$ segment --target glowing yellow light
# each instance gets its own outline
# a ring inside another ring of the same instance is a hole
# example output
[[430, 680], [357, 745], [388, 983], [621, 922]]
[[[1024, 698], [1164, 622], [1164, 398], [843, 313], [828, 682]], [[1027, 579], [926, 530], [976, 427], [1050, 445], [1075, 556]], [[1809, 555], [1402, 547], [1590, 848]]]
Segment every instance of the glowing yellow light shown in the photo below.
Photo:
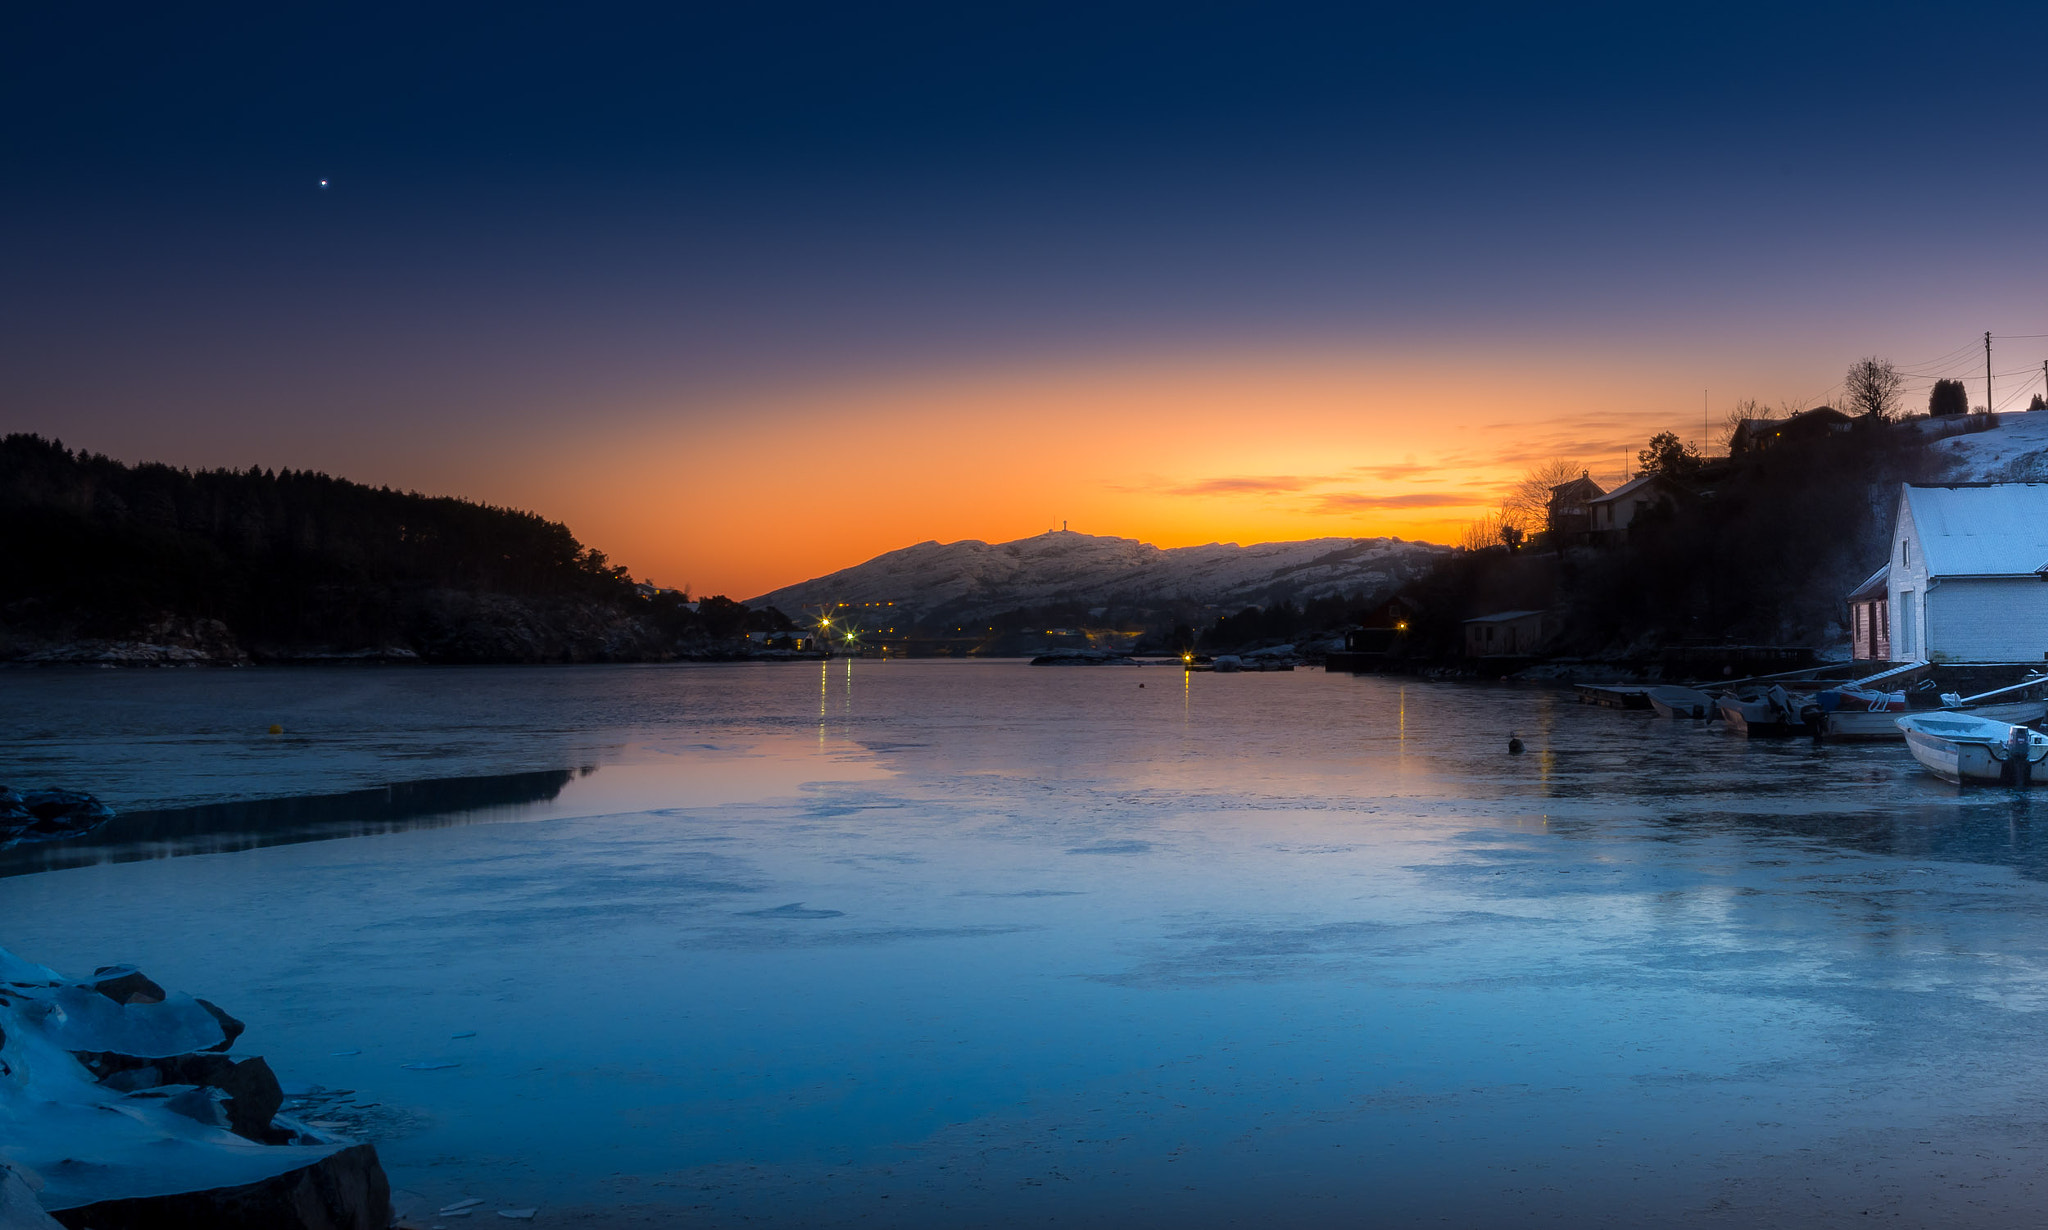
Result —
[[1404, 630], [1408, 627], [1405, 621], [1401, 621], [1396, 624], [1396, 630]]

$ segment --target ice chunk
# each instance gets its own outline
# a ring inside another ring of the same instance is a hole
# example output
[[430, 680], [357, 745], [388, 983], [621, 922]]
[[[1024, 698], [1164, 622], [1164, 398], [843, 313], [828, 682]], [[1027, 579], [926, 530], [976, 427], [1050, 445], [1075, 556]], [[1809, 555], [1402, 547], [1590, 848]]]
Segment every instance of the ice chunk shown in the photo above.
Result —
[[120, 1004], [92, 990], [74, 985], [60, 985], [32, 998], [18, 1010], [51, 1041], [68, 1052], [108, 1052], [143, 1058], [163, 1058], [220, 1047], [232, 1039], [219, 1020], [189, 995], [170, 995], [159, 1003]]
[[44, 1212], [29, 1181], [10, 1168], [0, 1164], [0, 1230], [62, 1230], [61, 1225]]
[[442, 1215], [449, 1215], [473, 1208], [485, 1202], [480, 1198], [467, 1198], [442, 1207], [438, 1212]]
[[498, 1211], [498, 1217], [516, 1220], [530, 1220], [534, 1218], [537, 1212], [537, 1208], [526, 1208], [522, 1209], [506, 1209]]

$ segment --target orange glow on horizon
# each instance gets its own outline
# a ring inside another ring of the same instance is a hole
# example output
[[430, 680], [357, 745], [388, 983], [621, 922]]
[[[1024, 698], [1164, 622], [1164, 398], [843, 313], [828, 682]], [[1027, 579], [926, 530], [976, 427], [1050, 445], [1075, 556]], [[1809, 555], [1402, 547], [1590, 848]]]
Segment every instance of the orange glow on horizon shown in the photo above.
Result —
[[1641, 390], [1678, 383], [1650, 366], [1590, 388], [1569, 363], [1507, 356], [1488, 366], [1467, 362], [1449, 379], [1435, 356], [1366, 360], [1307, 354], [998, 369], [785, 390], [600, 416], [570, 438], [532, 439], [465, 465], [462, 494], [530, 508], [557, 519], [643, 578], [744, 599], [926, 540], [1008, 540], [1058, 529], [1135, 538], [1162, 546], [1384, 535], [1451, 543], [1533, 464], [1564, 456], [1608, 484], [1654, 431], [1675, 430], [1690, 442], [1702, 434], [1696, 392], [1690, 425], [1682, 418], [1683, 391], [1649, 398]]

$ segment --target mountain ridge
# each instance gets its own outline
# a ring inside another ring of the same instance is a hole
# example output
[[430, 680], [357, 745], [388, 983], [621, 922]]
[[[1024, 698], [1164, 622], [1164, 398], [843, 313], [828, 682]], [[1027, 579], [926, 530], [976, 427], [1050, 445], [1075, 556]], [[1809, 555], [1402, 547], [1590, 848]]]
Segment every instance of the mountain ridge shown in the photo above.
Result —
[[1388, 537], [1364, 538], [1334, 537], [1248, 544], [1218, 543], [1165, 549], [1133, 538], [1057, 530], [1005, 542], [928, 540], [881, 554], [856, 565], [778, 589], [749, 600], [791, 612], [834, 604], [891, 604], [911, 622], [970, 621], [1005, 612], [1063, 603], [1134, 607], [1233, 607], [1356, 593], [1369, 603], [1387, 596], [1451, 549]]

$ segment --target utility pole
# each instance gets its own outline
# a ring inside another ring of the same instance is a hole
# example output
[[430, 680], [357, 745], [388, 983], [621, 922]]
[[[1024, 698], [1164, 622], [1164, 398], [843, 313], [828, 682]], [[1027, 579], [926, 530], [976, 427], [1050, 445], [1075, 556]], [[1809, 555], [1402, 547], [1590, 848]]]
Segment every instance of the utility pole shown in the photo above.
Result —
[[1986, 396], [1985, 409], [1988, 415], [1993, 409], [1992, 395], [1991, 340], [1992, 335], [1988, 330], [1985, 334], [1986, 370]]
[[2048, 360], [2043, 360], [2044, 380], [2044, 385], [2048, 385]]
[[[1703, 428], [1698, 451], [1701, 457], [1704, 457], [1708, 446], [1709, 425], [1708, 390], [1703, 389], [1703, 415], [1702, 422]], [[2048, 364], [2044, 364], [2044, 368], [2048, 368]]]

